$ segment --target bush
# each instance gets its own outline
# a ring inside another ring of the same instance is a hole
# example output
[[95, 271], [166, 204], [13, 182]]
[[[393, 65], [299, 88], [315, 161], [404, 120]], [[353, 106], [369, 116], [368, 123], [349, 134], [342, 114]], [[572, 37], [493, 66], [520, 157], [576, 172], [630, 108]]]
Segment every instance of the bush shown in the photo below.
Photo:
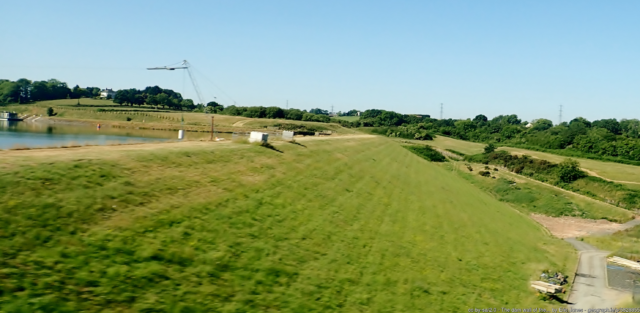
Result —
[[126, 117], [126, 121], [130, 121], [133, 119], [130, 117]]
[[48, 107], [46, 112], [47, 114], [47, 116], [52, 117], [50, 116], [54, 116], [57, 114], [53, 111], [55, 110], [51, 107]]
[[417, 155], [423, 158], [433, 162], [445, 162], [446, 158], [438, 151], [427, 145], [423, 146], [403, 146], [403, 147]]
[[448, 151], [457, 155], [464, 157], [466, 154], [463, 153], [452, 149], [446, 149], [446, 151]]
[[491, 175], [492, 174], [488, 171], [482, 171], [478, 172], [479, 175], [485, 177], [490, 177]]
[[488, 145], [484, 147], [484, 153], [486, 154], [493, 153], [497, 148], [493, 143], [489, 143]]
[[567, 159], [557, 165], [557, 172], [558, 178], [561, 182], [566, 183], [570, 183], [580, 178], [588, 176], [580, 169], [580, 165], [578, 161], [571, 159]]

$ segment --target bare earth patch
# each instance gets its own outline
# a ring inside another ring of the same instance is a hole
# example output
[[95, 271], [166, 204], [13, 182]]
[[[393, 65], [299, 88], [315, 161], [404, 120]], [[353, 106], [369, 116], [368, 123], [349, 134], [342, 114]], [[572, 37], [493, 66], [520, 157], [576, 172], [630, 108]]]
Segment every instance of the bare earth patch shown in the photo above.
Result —
[[593, 220], [574, 217], [552, 217], [536, 214], [531, 214], [531, 217], [550, 231], [555, 236], [559, 238], [568, 238], [579, 237], [596, 234], [603, 234], [612, 233], [626, 228], [623, 224], [619, 224], [607, 221], [608, 220]]

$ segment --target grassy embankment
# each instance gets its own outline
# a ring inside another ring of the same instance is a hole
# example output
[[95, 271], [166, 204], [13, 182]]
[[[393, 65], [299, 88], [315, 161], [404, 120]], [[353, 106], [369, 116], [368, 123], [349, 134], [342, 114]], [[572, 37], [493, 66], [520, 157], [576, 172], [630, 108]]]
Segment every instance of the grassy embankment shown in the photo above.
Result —
[[[445, 165], [475, 186], [490, 193], [500, 201], [508, 203], [518, 210], [526, 214], [536, 213], [554, 217], [569, 216], [591, 219], [604, 219], [614, 222], [623, 223], [633, 219], [635, 214], [627, 210], [609, 205], [602, 202], [587, 198], [542, 184], [536, 181], [522, 178], [503, 169], [496, 171], [494, 166], [489, 166], [473, 165], [474, 172], [471, 172], [459, 161], [458, 164]], [[492, 177], [482, 177], [477, 173], [484, 170], [490, 171]]]
[[358, 133], [354, 129], [342, 128], [339, 124], [274, 119], [257, 119], [226, 115], [171, 111], [161, 108], [156, 110], [148, 106], [136, 107], [120, 106], [108, 100], [80, 99], [80, 107], [77, 99], [45, 101], [22, 105], [11, 105], [3, 108], [3, 110], [15, 111], [21, 114], [32, 114], [46, 116], [47, 107], [52, 107], [57, 114], [53, 119], [67, 119], [85, 121], [95, 123], [99, 122], [119, 127], [133, 127], [168, 130], [179, 130], [183, 116], [186, 131], [210, 131], [211, 117], [215, 117], [214, 122], [217, 131], [225, 132], [246, 131], [276, 126], [280, 124], [288, 124], [301, 125], [318, 131], [327, 130], [336, 131], [341, 134], [349, 134]]
[[431, 311], [464, 312], [469, 308], [550, 306], [539, 302], [527, 282], [546, 268], [569, 272], [575, 267], [576, 257], [567, 243], [548, 237], [537, 224], [454, 175], [383, 138], [358, 139], [309, 140], [297, 145], [283, 143], [277, 146], [281, 153], [254, 145], [187, 143], [159, 144], [157, 149], [125, 150], [89, 147], [58, 154], [46, 150], [0, 152], [1, 159], [12, 166], [0, 166], [0, 310], [5, 312], [44, 311], [169, 311], [173, 312], [322, 311]]
[[[622, 207], [626, 209], [635, 210], [639, 208], [640, 200], [640, 185], [636, 182], [640, 180], [636, 174], [640, 174], [640, 167], [636, 166], [617, 163], [599, 161], [587, 159], [574, 159], [579, 162], [581, 167], [590, 176], [576, 180], [572, 183], [563, 185], [563, 188], [575, 191], [586, 196]], [[467, 142], [444, 137], [437, 137], [432, 143], [434, 146], [447, 149], [452, 148], [470, 154], [481, 153], [484, 145], [476, 143]], [[561, 162], [567, 158], [551, 154], [540, 152], [521, 149], [500, 147], [499, 150], [504, 150], [516, 155], [526, 155], [556, 163]]]
[[[580, 162], [581, 167], [605, 179], [616, 181], [638, 183], [634, 184], [622, 183], [627, 186], [638, 188], [640, 181], [640, 166], [636, 166], [611, 162], [602, 161], [580, 158], [572, 158]], [[477, 143], [455, 139], [442, 136], [437, 136], [433, 141], [429, 141], [428, 144], [444, 149], [453, 149], [468, 154], [475, 154], [482, 153], [485, 144]], [[560, 163], [568, 157], [548, 153], [524, 149], [507, 147], [501, 147], [497, 150], [503, 150], [518, 154], [524, 154], [541, 159], [547, 160], [551, 162]]]
[[[507, 203], [519, 211], [526, 214], [536, 213], [554, 217], [569, 216], [592, 219], [604, 219], [615, 222], [624, 223], [634, 218], [634, 214], [628, 210], [620, 208], [564, 190], [547, 185], [532, 179], [528, 179], [510, 172], [502, 167], [499, 169], [495, 166], [488, 165], [472, 164], [462, 161], [458, 161], [451, 159], [449, 163], [442, 164], [442, 166], [465, 179], [477, 187], [487, 192], [500, 201]], [[448, 144], [450, 145], [441, 145], [440, 149], [449, 149], [454, 148], [472, 152], [476, 152], [463, 145]], [[489, 171], [491, 176], [485, 177], [478, 174], [482, 171]], [[473, 171], [469, 171], [468, 167], [471, 167]]]
[[[595, 218], [599, 216], [606, 216], [610, 221], [620, 217], [620, 222], [628, 219], [628, 215], [608, 209], [603, 205], [594, 206], [587, 200], [571, 197], [564, 194], [573, 204], [568, 205], [567, 199], [561, 198], [557, 191], [551, 188], [536, 187], [537, 184], [524, 181], [518, 183], [520, 190], [515, 190], [516, 186], [509, 187], [500, 181], [491, 181], [479, 176], [465, 173], [463, 177], [471, 178], [470, 181], [481, 188], [489, 191], [500, 200], [514, 204], [516, 208], [521, 207], [525, 210], [552, 216], [553, 212], [561, 212], [565, 210], [555, 210], [545, 213], [550, 208], [559, 206], [567, 208], [574, 207], [578, 208], [577, 212], [583, 211], [587, 212], [585, 218]], [[604, 250], [611, 251], [616, 255], [640, 261], [640, 225], [608, 236], [599, 236], [585, 237], [584, 241]], [[624, 164], [577, 158], [583, 168], [596, 173], [605, 179], [635, 182], [640, 182], [640, 167]], [[484, 145], [445, 137], [439, 136], [430, 144], [443, 149], [453, 149], [469, 154], [482, 153]], [[529, 155], [554, 162], [561, 162], [565, 157], [553, 154], [516, 148], [502, 147], [502, 149], [515, 153]], [[638, 188], [638, 184], [623, 184], [630, 188]], [[540, 201], [546, 201], [546, 207], [535, 203]], [[552, 194], [554, 198], [538, 196], [542, 193], [544, 195]], [[583, 182], [579, 182], [584, 187], [588, 186]], [[580, 200], [584, 200], [584, 204], [580, 204]]]
[[635, 227], [625, 230], [617, 232], [609, 236], [597, 236], [585, 237], [584, 241], [593, 245], [603, 250], [612, 251], [612, 254], [621, 257], [631, 259], [636, 261], [640, 261], [640, 226], [635, 226]]

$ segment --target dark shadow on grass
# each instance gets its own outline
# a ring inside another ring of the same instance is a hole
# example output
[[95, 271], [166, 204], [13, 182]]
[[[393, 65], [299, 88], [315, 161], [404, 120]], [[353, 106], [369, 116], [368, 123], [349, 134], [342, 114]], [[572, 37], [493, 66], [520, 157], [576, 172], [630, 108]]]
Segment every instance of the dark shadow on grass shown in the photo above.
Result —
[[263, 142], [260, 146], [273, 150], [280, 153], [283, 153], [283, 151], [279, 150], [274, 146], [271, 144], [267, 142]]
[[562, 299], [556, 295], [549, 295], [549, 298], [558, 302], [564, 304], [572, 305], [576, 303], [571, 303], [563, 299]]
[[288, 141], [289, 143], [301, 146], [307, 148], [306, 146], [298, 142], [294, 141]]

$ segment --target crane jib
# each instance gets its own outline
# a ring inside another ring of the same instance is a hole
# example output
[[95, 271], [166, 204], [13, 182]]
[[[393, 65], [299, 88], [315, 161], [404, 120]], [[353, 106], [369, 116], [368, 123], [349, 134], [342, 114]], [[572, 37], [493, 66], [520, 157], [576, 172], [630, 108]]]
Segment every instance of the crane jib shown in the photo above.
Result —
[[173, 71], [177, 69], [186, 69], [190, 79], [192, 83], [199, 100], [201, 104], [206, 105], [202, 96], [202, 94], [195, 78], [192, 74], [189, 68], [190, 66], [189, 62], [185, 60], [184, 60], [181, 65], [183, 66], [169, 67], [170, 66], [157, 67], [147, 68], [147, 70], [168, 70]]

